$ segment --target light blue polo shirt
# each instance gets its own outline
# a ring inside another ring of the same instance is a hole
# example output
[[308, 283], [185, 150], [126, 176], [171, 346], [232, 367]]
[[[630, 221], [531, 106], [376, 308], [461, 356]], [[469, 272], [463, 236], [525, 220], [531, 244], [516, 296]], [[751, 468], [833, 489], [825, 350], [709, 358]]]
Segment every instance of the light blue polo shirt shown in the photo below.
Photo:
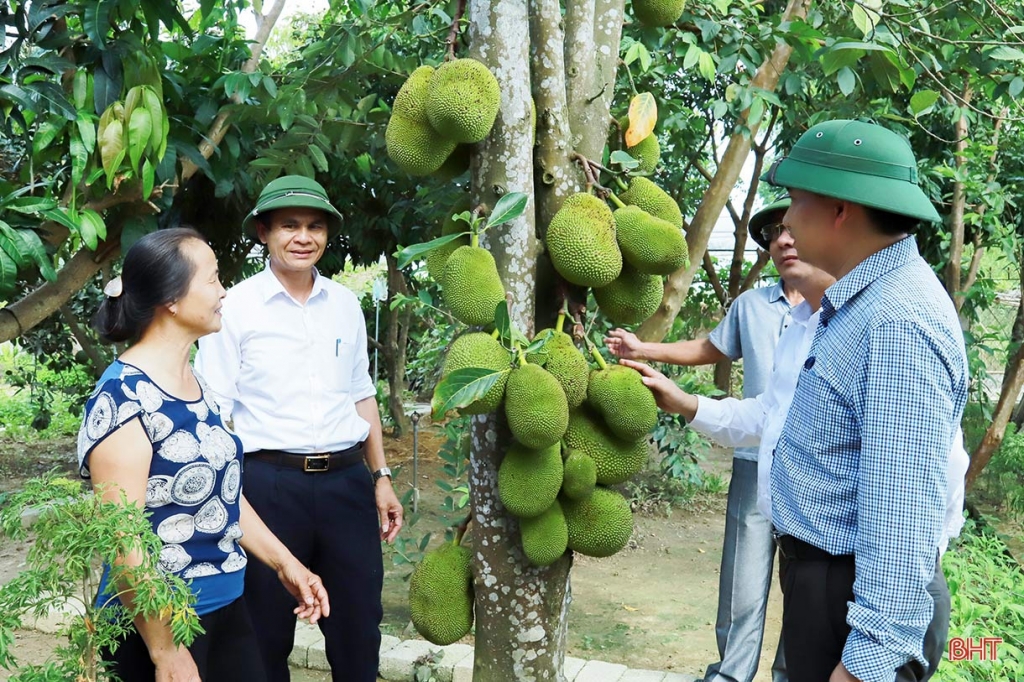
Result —
[[[783, 330], [791, 323], [791, 305], [785, 297], [782, 283], [780, 279], [775, 285], [749, 290], [738, 296], [729, 308], [725, 317], [709, 336], [710, 342], [732, 361], [743, 359], [743, 398], [752, 398], [764, 392], [772, 371], [774, 350]], [[758, 447], [735, 448], [734, 456], [743, 460], [757, 461]]]

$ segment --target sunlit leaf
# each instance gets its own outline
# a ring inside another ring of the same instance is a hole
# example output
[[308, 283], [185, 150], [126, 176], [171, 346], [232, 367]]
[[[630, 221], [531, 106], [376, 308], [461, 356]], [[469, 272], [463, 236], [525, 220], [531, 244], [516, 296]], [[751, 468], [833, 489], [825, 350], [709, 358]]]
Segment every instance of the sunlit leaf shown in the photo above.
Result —
[[469, 233], [461, 233], [457, 234], [447, 235], [424, 243], [416, 244], [402, 248], [394, 254], [397, 261], [397, 265], [399, 269], [405, 268], [411, 262], [437, 248], [463, 237]]
[[629, 128], [626, 132], [625, 139], [627, 145], [631, 147], [648, 137], [653, 131], [658, 119], [657, 104], [654, 97], [651, 93], [645, 92], [634, 96], [631, 101], [628, 114], [629, 122]]
[[497, 370], [478, 368], [464, 368], [452, 372], [439, 382], [435, 389], [431, 403], [432, 413], [432, 418], [435, 422], [441, 420], [449, 411], [467, 406], [483, 397], [503, 376], [509, 373], [509, 369]]
[[491, 213], [486, 224], [487, 228], [498, 226], [514, 220], [523, 214], [529, 201], [529, 195], [519, 192], [512, 192], [502, 196], [496, 203], [494, 209]]

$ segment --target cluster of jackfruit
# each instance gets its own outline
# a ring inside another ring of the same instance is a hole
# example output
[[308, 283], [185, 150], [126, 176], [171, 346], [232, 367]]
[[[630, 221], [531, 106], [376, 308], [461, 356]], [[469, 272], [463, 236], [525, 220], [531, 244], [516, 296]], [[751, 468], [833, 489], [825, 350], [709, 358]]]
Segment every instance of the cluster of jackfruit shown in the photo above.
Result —
[[465, 172], [469, 165], [470, 145], [486, 138], [494, 124], [500, 104], [500, 90], [496, 79], [483, 63], [466, 58], [447, 62], [436, 69], [430, 66], [421, 66], [414, 71], [403, 85], [395, 99], [385, 136], [388, 156], [403, 170], [412, 175], [436, 174], [443, 179], [449, 179]]
[[686, 264], [688, 257], [687, 245], [682, 230], [682, 214], [674, 200], [647, 178], [635, 176], [621, 198], [627, 205], [612, 212], [605, 202], [593, 195], [581, 193], [568, 197], [549, 224], [545, 238], [548, 254], [555, 269], [566, 281], [579, 286], [593, 287], [596, 303], [609, 319], [620, 324], [638, 324], [650, 317], [660, 307], [663, 291], [662, 275], [670, 274]]

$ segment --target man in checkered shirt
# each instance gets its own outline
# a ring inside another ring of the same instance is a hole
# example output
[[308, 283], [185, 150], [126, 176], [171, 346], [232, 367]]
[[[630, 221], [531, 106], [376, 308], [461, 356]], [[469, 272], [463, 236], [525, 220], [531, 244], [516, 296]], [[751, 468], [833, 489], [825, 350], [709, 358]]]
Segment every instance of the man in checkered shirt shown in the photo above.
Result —
[[765, 176], [772, 185], [788, 188], [793, 202], [784, 219], [802, 259], [832, 274], [838, 281], [825, 291], [819, 322], [773, 462], [771, 476], [773, 522], [780, 551], [784, 603], [783, 632], [791, 682], [919, 682], [932, 676], [922, 652], [924, 634], [933, 616], [933, 601], [925, 588], [940, 569], [936, 550], [942, 537], [947, 458], [967, 398], [968, 374], [963, 338], [953, 304], [910, 236], [920, 221], [937, 223], [941, 219], [917, 183], [917, 163], [906, 139], [875, 124], [838, 120], [814, 125]]

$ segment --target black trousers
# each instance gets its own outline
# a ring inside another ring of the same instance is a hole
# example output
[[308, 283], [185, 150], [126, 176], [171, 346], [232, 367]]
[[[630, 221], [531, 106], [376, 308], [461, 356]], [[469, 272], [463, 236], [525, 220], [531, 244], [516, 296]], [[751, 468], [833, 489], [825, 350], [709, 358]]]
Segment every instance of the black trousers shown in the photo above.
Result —
[[[243, 491], [248, 501], [271, 530], [297, 558], [322, 578], [330, 600], [331, 616], [318, 621], [326, 641], [326, 651], [334, 682], [375, 682], [377, 678], [382, 610], [383, 564], [375, 496], [371, 476], [362, 464], [325, 472], [310, 473], [249, 458], [245, 461]], [[287, 660], [293, 646], [296, 617], [293, 612], [297, 602], [282, 586], [275, 572], [257, 561], [249, 561], [246, 572], [245, 598], [250, 610], [269, 682], [287, 682], [290, 678]]]
[[[201, 679], [228, 682], [264, 682], [266, 678], [261, 659], [253, 654], [257, 646], [255, 634], [244, 599], [240, 598], [228, 605], [201, 617], [200, 621], [205, 633], [196, 637], [189, 649], [198, 669]], [[102, 651], [101, 658], [110, 664], [110, 670], [124, 682], [152, 682], [155, 678], [155, 668], [143, 638], [133, 629], [112, 654], [109, 650]]]
[[[839, 663], [851, 628], [846, 621], [849, 602], [854, 600], [855, 563], [853, 557], [834, 557], [829, 560], [785, 557], [780, 555], [780, 578], [783, 594], [783, 639], [790, 682], [827, 682], [832, 672]], [[924, 636], [923, 651], [929, 665], [926, 671], [918, 661], [910, 661], [896, 671], [895, 682], [924, 682], [932, 677], [940, 662], [947, 642], [950, 612], [950, 596], [943, 572], [937, 561], [935, 574], [927, 589], [934, 602], [933, 616]]]

